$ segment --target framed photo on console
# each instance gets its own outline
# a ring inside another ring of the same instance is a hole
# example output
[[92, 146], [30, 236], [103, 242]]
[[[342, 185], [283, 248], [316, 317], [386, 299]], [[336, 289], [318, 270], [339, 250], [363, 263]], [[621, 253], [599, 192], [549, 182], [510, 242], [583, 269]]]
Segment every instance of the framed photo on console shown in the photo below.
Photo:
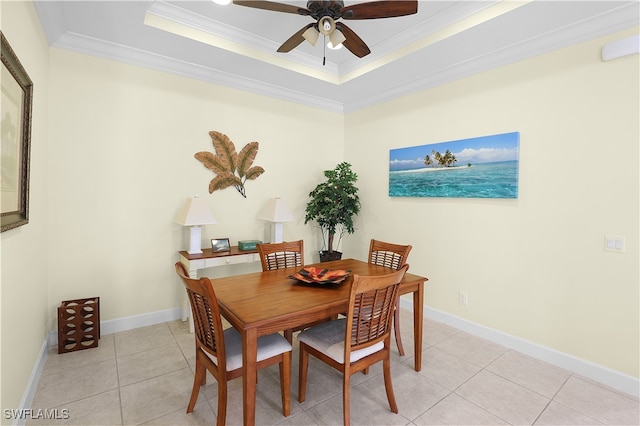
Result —
[[229, 252], [230, 250], [230, 242], [229, 238], [219, 238], [217, 239], [211, 239], [212, 252], [215, 253], [225, 252]]

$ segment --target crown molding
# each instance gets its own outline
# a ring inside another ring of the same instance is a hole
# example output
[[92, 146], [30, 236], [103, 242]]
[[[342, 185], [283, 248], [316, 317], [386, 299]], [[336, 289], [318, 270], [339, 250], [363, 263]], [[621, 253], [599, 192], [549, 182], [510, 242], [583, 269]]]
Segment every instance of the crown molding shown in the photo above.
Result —
[[[34, 2], [50, 45], [55, 47], [106, 58], [179, 75], [329, 111], [343, 114], [351, 112], [486, 71], [592, 39], [638, 26], [640, 2], [624, 2], [618, 7], [564, 27], [488, 52], [453, 63], [449, 63], [436, 69], [422, 70], [401, 80], [395, 85], [368, 91], [364, 95], [361, 90], [351, 96], [347, 87], [342, 91], [339, 99], [309, 94], [302, 90], [277, 84], [271, 84], [186, 60], [181, 60], [120, 44], [94, 38], [68, 31], [62, 7], [59, 2]], [[246, 33], [242, 34], [232, 28], [223, 25], [215, 28], [218, 33], [228, 35], [238, 42], [250, 40], [258, 48], [267, 51], [273, 56], [274, 42]], [[206, 17], [204, 22], [192, 13], [164, 2], [154, 3], [160, 12], [166, 6], [183, 21], [191, 25], [208, 26], [212, 21]], [[392, 52], [401, 43], [423, 30], [417, 26], [398, 34], [398, 39], [383, 47]], [[309, 66], [317, 66], [317, 58], [303, 53], [291, 52], [287, 56], [291, 58], [303, 57], [303, 61], [310, 60]], [[452, 19], [460, 11], [444, 10], [443, 14], [449, 14]], [[469, 6], [467, 17], [478, 12]], [[408, 56], [403, 60], [414, 60]]]
[[383, 92], [376, 92], [367, 97], [362, 98], [344, 105], [344, 112], [348, 113], [451, 82], [493, 69], [515, 63], [530, 58], [564, 48], [569, 46], [630, 28], [638, 25], [638, 4], [626, 4], [613, 11], [546, 34], [513, 44], [505, 48], [500, 49], [440, 68], [418, 78], [405, 81]]
[[67, 32], [59, 38], [53, 47], [64, 49], [92, 56], [96, 56], [156, 70], [167, 72], [216, 84], [289, 101], [343, 114], [343, 103], [315, 96], [295, 90], [269, 84], [212, 68], [160, 55], [147, 51], [78, 34]]

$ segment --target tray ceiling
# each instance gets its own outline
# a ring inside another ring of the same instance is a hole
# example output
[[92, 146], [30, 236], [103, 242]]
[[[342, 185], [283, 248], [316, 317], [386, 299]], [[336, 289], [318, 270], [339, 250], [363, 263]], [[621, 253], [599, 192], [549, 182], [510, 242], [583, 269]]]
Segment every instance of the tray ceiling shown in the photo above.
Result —
[[[349, 25], [368, 45], [373, 53], [358, 59], [346, 49], [330, 50], [320, 41], [314, 46], [304, 43], [289, 53], [276, 53], [277, 48], [294, 33], [312, 20], [308, 17], [231, 5], [221, 6], [209, 0], [191, 1], [47, 1], [34, 2], [51, 46], [104, 57], [204, 80], [337, 112], [345, 113], [514, 62], [639, 25], [640, 1], [440, 1], [420, 0], [416, 15], [386, 19], [349, 21]], [[306, 1], [282, 1], [306, 7]], [[346, 0], [347, 5], [362, 2]]]

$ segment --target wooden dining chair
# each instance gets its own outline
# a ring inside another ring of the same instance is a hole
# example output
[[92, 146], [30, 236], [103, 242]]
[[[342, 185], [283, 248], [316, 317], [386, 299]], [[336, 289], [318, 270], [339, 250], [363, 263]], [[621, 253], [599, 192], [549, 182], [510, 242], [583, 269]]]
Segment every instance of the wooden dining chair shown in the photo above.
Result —
[[[262, 266], [263, 271], [275, 270], [290, 267], [300, 267], [304, 265], [304, 244], [302, 239], [297, 241], [276, 243], [267, 243], [257, 244], [258, 251]], [[285, 338], [292, 344], [293, 339], [293, 333], [304, 329], [312, 325], [325, 321], [325, 320], [303, 325], [292, 329], [283, 330]]]
[[409, 266], [405, 265], [397, 271], [387, 275], [369, 276], [354, 275], [349, 298], [349, 306], [346, 317], [314, 326], [309, 328], [298, 335], [300, 351], [298, 401], [304, 402], [306, 395], [306, 388], [309, 354], [324, 362], [343, 373], [343, 416], [345, 426], [350, 424], [350, 376], [369, 367], [382, 360], [386, 394], [392, 412], [397, 414], [398, 410], [391, 381], [390, 338], [393, 314], [396, 300], [399, 296], [398, 287]]
[[[218, 382], [218, 403], [217, 426], [225, 425], [226, 419], [227, 395], [227, 382], [242, 375], [242, 340], [240, 335], [233, 327], [223, 330], [218, 302], [210, 278], [191, 279], [181, 261], [174, 264], [177, 273], [184, 283], [191, 306], [195, 330], [196, 364], [193, 388], [186, 413], [193, 412], [201, 386], [206, 384], [206, 373], [208, 369]], [[258, 338], [257, 361], [257, 368], [261, 369], [279, 363], [283, 416], [290, 416], [290, 404], [291, 344], [278, 333]]]
[[[302, 239], [297, 241], [276, 243], [267, 243], [257, 244], [257, 247], [263, 271], [275, 270], [284, 268], [304, 265], [304, 244]], [[287, 329], [283, 331], [285, 338], [292, 344], [293, 332], [298, 330], [291, 329]]]
[[[411, 245], [402, 245], [379, 241], [371, 238], [368, 262], [374, 264], [398, 270], [407, 263], [407, 259], [412, 247]], [[403, 357], [405, 354], [401, 337], [399, 312], [400, 306], [400, 299], [398, 299], [394, 312], [394, 334], [399, 353]]]
[[257, 244], [257, 247], [263, 271], [266, 271], [304, 265], [304, 244], [302, 239], [298, 241], [275, 243], [267, 243]]

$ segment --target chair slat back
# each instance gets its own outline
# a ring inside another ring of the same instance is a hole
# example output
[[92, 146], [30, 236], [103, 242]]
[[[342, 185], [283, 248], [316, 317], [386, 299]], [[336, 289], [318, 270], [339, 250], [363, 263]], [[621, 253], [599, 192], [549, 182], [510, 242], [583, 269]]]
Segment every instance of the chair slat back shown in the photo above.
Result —
[[387, 267], [398, 270], [407, 262], [407, 259], [412, 247], [411, 245], [402, 245], [384, 242], [373, 239], [371, 238], [369, 254], [369, 263]]
[[175, 266], [177, 274], [182, 280], [185, 286], [191, 307], [196, 339], [199, 346], [217, 358], [218, 364], [221, 368], [225, 368], [224, 343], [224, 337], [222, 323], [217, 299], [210, 280], [205, 277], [198, 279], [193, 279], [189, 277], [186, 268], [181, 262], [177, 262]]
[[370, 346], [389, 337], [391, 331], [394, 308], [398, 295], [398, 287], [409, 266], [405, 264], [396, 272], [387, 275], [377, 276], [363, 276], [355, 275], [351, 290], [349, 309], [347, 316], [347, 341], [351, 342], [351, 348], [344, 348], [349, 352]]
[[303, 240], [298, 241], [277, 243], [270, 243], [258, 244], [257, 246], [262, 266], [262, 270], [266, 271], [304, 265], [304, 253]]

